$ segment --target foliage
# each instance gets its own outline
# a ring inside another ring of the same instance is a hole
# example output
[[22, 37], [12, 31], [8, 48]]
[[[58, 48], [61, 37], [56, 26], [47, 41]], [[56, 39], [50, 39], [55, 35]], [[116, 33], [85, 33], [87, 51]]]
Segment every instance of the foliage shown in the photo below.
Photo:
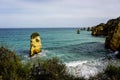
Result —
[[39, 33], [35, 32], [33, 34], [32, 32], [31, 38], [35, 38], [35, 37], [39, 36]]
[[30, 72], [26, 70], [28, 70], [28, 68], [24, 66], [18, 56], [15, 55], [15, 53], [6, 48], [2, 46], [0, 48], [0, 75], [1, 75], [3, 80], [19, 80], [17, 79], [22, 80], [26, 80], [28, 75], [27, 76], [27, 72]]
[[113, 65], [112, 66], [111, 64], [107, 66], [105, 70], [101, 73], [100, 73], [93, 77], [89, 77], [91, 78], [88, 80], [119, 80], [120, 78], [120, 67]]
[[85, 80], [83, 77], [77, 78], [71, 75], [70, 75], [66, 72], [66, 68], [65, 64], [62, 64], [64, 63], [57, 58], [55, 56], [54, 58], [43, 61], [37, 61], [37, 65], [34, 64], [32, 68], [30, 74], [31, 72], [30, 77], [29, 79], [42, 80]]
[[111, 80], [116, 80], [120, 79], [120, 67], [113, 65], [108, 65], [104, 72]]
[[[75, 77], [71, 75], [66, 72], [66, 65], [61, 61], [57, 58], [55, 58], [44, 60], [38, 60], [30, 62], [22, 63], [18, 56], [15, 55], [15, 53], [6, 48], [2, 46], [1, 48], [0, 46], [0, 79], [2, 78], [4, 80], [85, 80], [85, 78], [83, 77]], [[120, 67], [113, 65], [108, 65], [104, 71], [100, 73], [96, 74], [96, 76], [91, 77], [87, 80], [119, 80], [120, 78]]]

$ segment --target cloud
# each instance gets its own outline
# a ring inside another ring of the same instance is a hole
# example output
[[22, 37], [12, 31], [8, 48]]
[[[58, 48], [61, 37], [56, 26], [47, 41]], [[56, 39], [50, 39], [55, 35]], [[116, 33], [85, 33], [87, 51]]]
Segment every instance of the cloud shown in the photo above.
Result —
[[[0, 0], [0, 28], [1, 26], [10, 27], [8, 26], [18, 27], [22, 26], [23, 27], [32, 27], [36, 26], [41, 27], [50, 27], [48, 26], [55, 27], [62, 27], [69, 26], [71, 27], [79, 25], [88, 26], [92, 25], [91, 26], [99, 22], [103, 21], [103, 22], [110, 18], [114, 18], [118, 17], [120, 13], [119, 8], [120, 10], [120, 5], [119, 7], [120, 1], [118, 0], [81, 0], [83, 1], [79, 0]], [[97, 20], [98, 18], [98, 21], [95, 21]], [[95, 22], [92, 22], [93, 21]], [[88, 25], [87, 24], [88, 22]]]

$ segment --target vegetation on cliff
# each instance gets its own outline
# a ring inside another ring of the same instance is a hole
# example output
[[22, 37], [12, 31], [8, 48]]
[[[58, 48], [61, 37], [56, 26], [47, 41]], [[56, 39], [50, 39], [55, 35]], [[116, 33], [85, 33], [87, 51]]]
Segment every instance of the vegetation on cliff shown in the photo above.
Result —
[[31, 34], [31, 38], [36, 38], [34, 37], [40, 36], [39, 33], [35, 32]]

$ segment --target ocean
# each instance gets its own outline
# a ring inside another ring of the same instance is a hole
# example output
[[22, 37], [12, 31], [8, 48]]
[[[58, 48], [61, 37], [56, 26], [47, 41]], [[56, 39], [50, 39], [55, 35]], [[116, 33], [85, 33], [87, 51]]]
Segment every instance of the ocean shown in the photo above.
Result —
[[[16, 52], [16, 54], [20, 56], [22, 60], [22, 61], [26, 61], [30, 59], [29, 57], [30, 43], [30, 35], [34, 32], [38, 32], [40, 35], [42, 43], [42, 52], [38, 54], [36, 54], [34, 58], [37, 57], [39, 57], [43, 59], [48, 59], [53, 57], [57, 57], [65, 63], [70, 68], [68, 68], [70, 73], [78, 76], [80, 75], [88, 77], [88, 74], [92, 74], [98, 72], [101, 68], [102, 67], [101, 64], [105, 64], [101, 61], [99, 60], [103, 59], [110, 53], [109, 50], [105, 49], [104, 46], [105, 41], [105, 37], [101, 36], [100, 37], [96, 37], [92, 36], [90, 31], [84, 31], [86, 30], [80, 31], [80, 34], [77, 34], [77, 29], [75, 28], [18, 28], [7, 28], [3, 29], [0, 29], [0, 43], [1, 45], [5, 45], [10, 49]], [[80, 71], [76, 69], [81, 69]], [[82, 71], [82, 73], [79, 72], [82, 70]], [[79, 65], [79, 68], [78, 67]]]

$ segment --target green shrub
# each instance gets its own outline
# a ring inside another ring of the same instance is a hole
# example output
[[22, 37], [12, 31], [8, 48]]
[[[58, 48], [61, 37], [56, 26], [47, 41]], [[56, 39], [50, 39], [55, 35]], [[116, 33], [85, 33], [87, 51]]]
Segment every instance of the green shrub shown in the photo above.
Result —
[[3, 80], [26, 80], [28, 75], [26, 74], [30, 71], [25, 71], [29, 69], [30, 68], [25, 67], [22, 63], [18, 56], [15, 55], [15, 53], [6, 48], [2, 46], [0, 48], [0, 75], [1, 75]]
[[107, 66], [105, 70], [101, 73], [99, 73], [95, 76], [89, 78], [89, 80], [120, 80], [120, 67], [119, 66], [111, 65], [111, 64]]
[[53, 79], [57, 80], [61, 80], [61, 78], [63, 78], [66, 72], [65, 70], [66, 70], [65, 64], [61, 63], [63, 62], [61, 61], [57, 58], [51, 58], [53, 59], [46, 60], [43, 64], [43, 66], [47, 72], [48, 72], [50, 77]]
[[83, 77], [77, 78], [73, 76], [68, 74], [66, 71], [66, 67], [64, 63], [57, 58], [51, 58], [53, 59], [49, 59], [44, 61], [39, 61], [38, 59], [37, 63], [36, 61], [32, 68], [30, 74], [31, 72], [30, 77], [29, 79], [40, 80], [85, 80]]
[[39, 80], [39, 79], [42, 80], [62, 80], [62, 77], [63, 79], [65, 72], [66, 74], [65, 70], [66, 70], [65, 64], [64, 64], [57, 58], [51, 58], [53, 59], [49, 59], [44, 61], [39, 61], [33, 65], [32, 69], [31, 70], [31, 74], [30, 75], [32, 79]]
[[[21, 61], [19, 57], [15, 55], [15, 53], [6, 48], [2, 46], [1, 48], [0, 46], [0, 79], [2, 78], [4, 80], [85, 80], [85, 78], [83, 77], [75, 77], [71, 75], [66, 72], [66, 65], [61, 61], [57, 58], [55, 58], [44, 60], [37, 59], [34, 61], [23, 63]], [[103, 72], [96, 74], [96, 76], [91, 77], [87, 80], [119, 80], [120, 78], [120, 67], [118, 66], [112, 65], [108, 65], [104, 71], [103, 69]], [[30, 64], [34, 64], [33, 66]]]
[[33, 34], [32, 32], [31, 38], [35, 38], [35, 37], [39, 36], [39, 33], [35, 32]]
[[104, 72], [104, 74], [105, 74], [112, 80], [119, 80], [120, 78], [120, 67], [113, 65], [108, 65]]
[[[37, 60], [36, 58], [36, 61], [26, 62], [27, 63], [22, 63], [19, 57], [15, 55], [15, 53], [6, 48], [2, 46], [1, 48], [0, 46], [0, 79], [2, 78], [4, 80], [86, 80], [82, 77], [83, 78], [75, 78], [74, 76], [70, 75], [67, 73], [66, 72], [66, 67], [64, 63], [57, 58], [48, 59], [43, 61], [44, 60]], [[33, 66], [30, 64], [34, 64]]]

